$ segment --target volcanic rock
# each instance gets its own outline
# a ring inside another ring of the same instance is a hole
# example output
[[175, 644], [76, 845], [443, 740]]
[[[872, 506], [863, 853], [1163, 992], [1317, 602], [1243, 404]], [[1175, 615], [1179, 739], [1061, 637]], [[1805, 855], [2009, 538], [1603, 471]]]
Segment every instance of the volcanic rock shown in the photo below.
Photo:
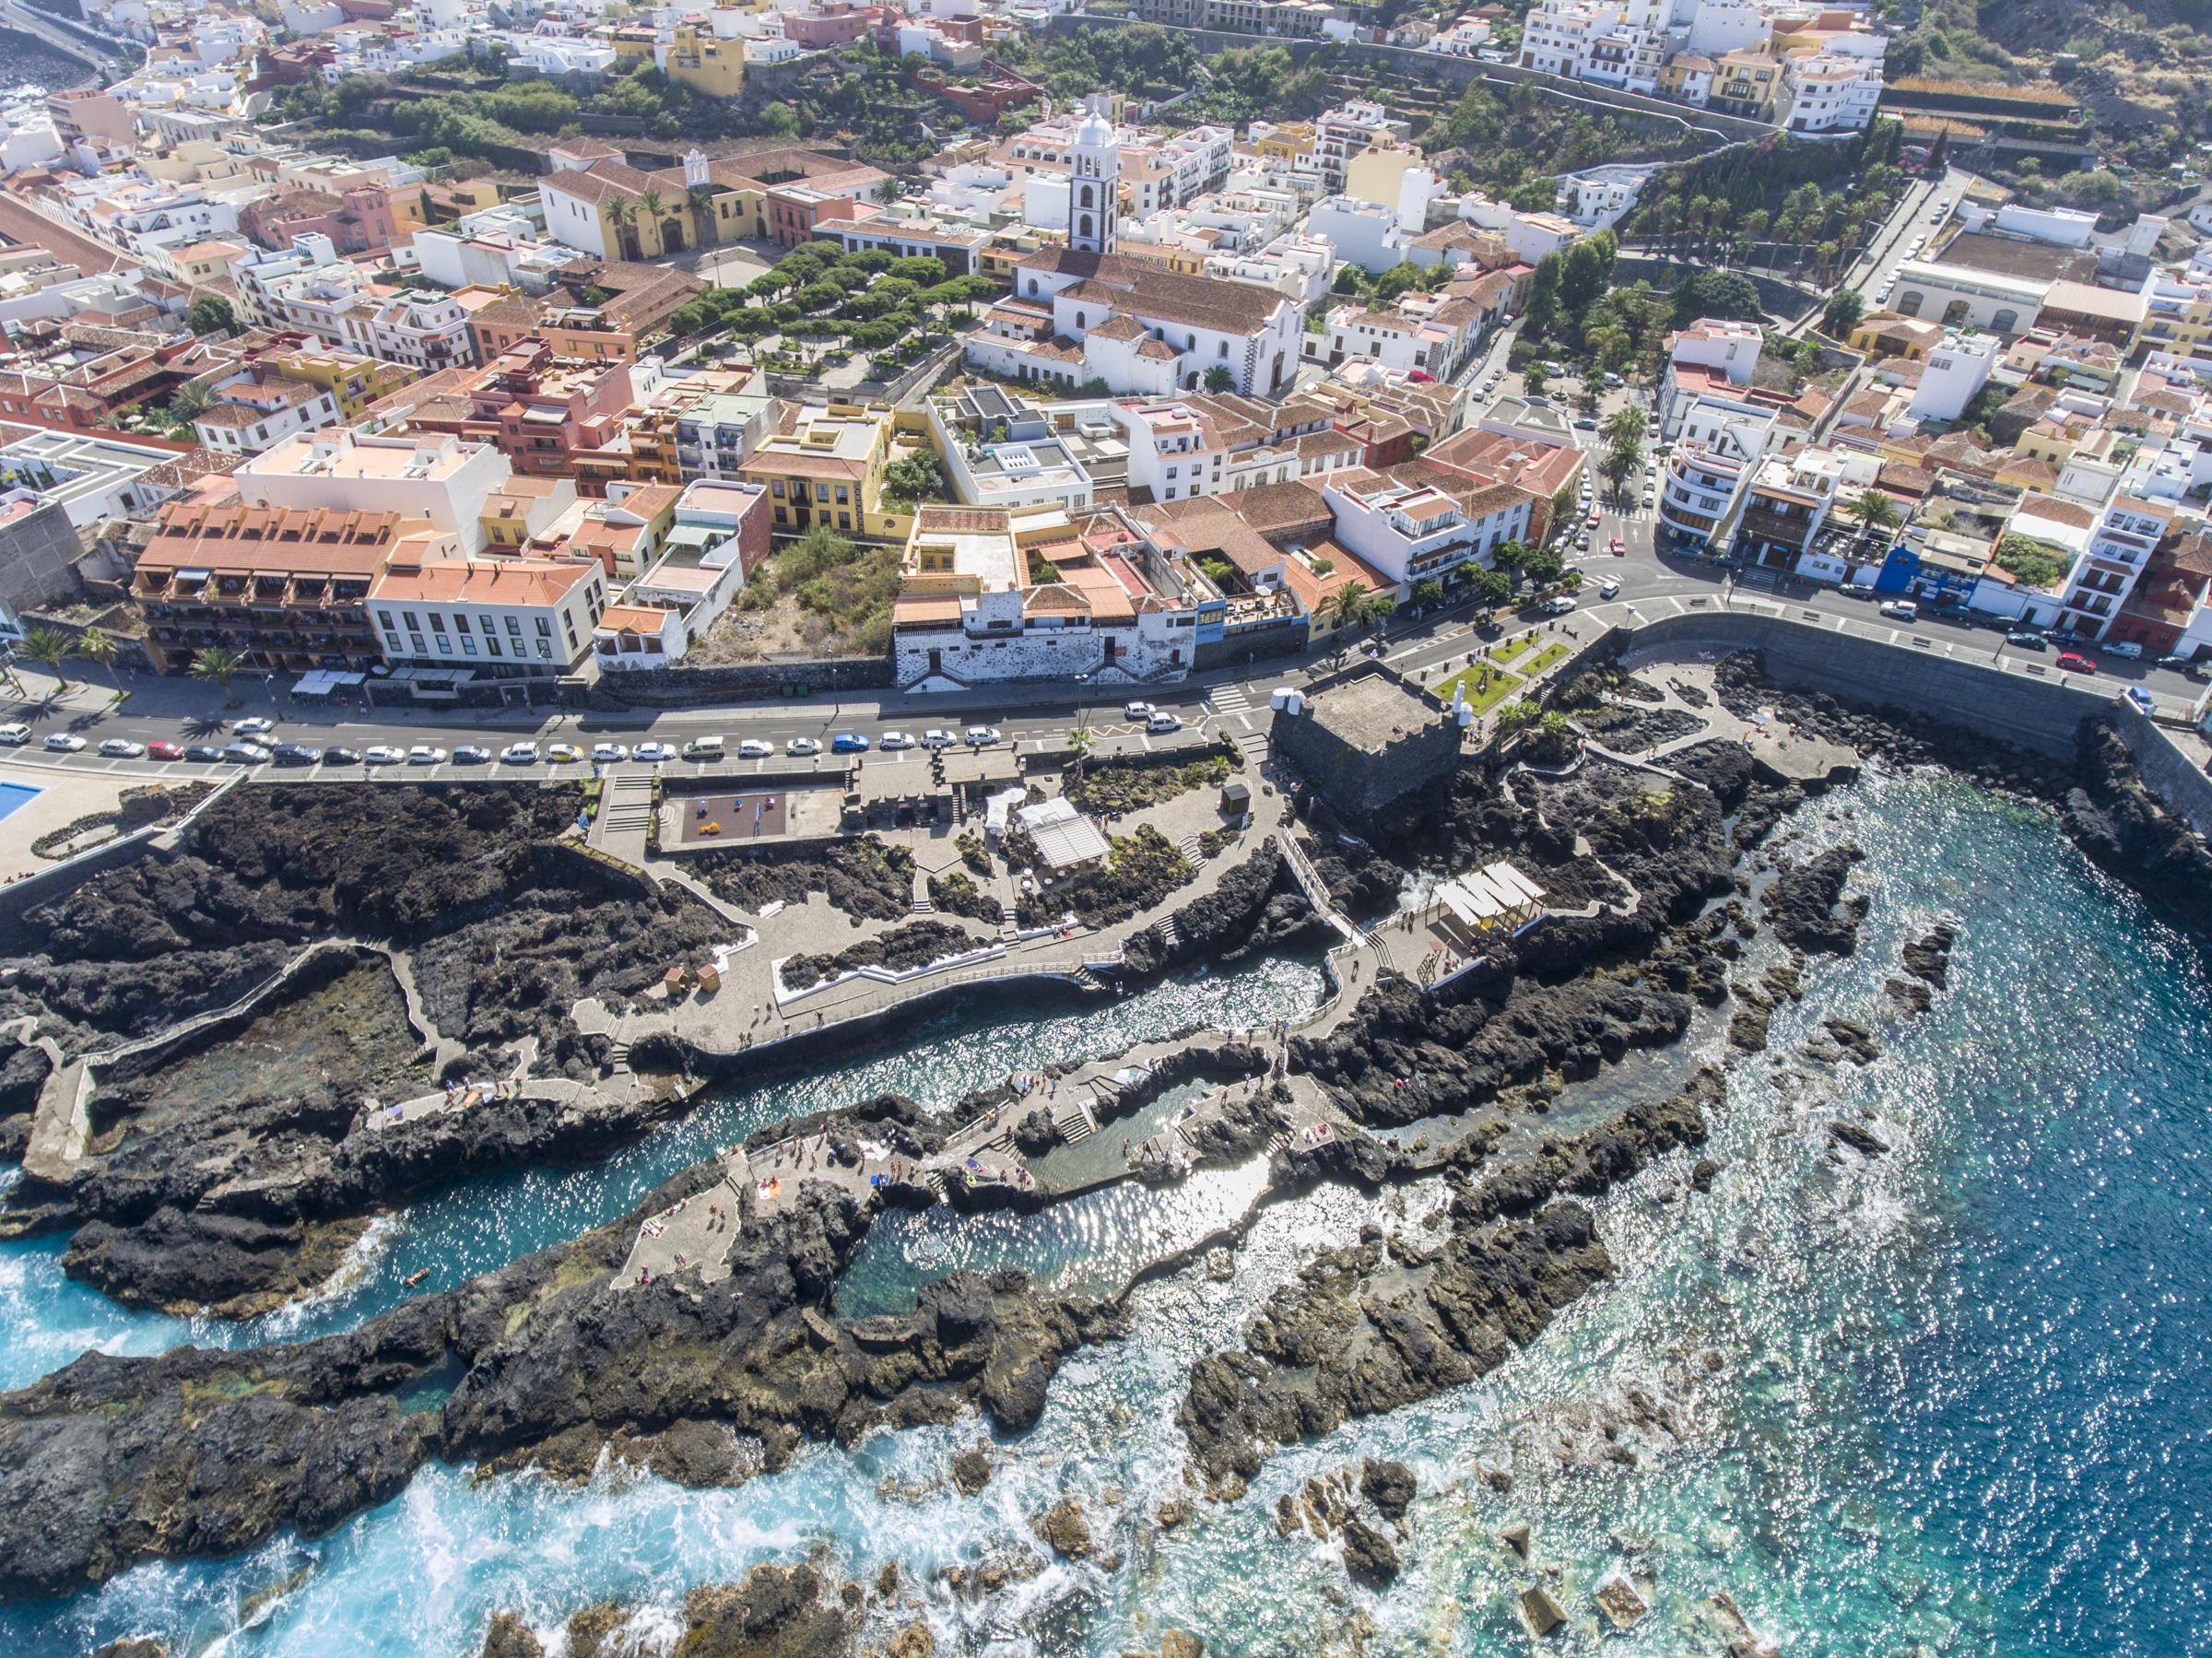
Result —
[[1783, 870], [1767, 891], [1765, 904], [1768, 921], [1783, 944], [1809, 952], [1848, 955], [1855, 951], [1857, 930], [1869, 904], [1864, 897], [1844, 900], [1843, 888], [1852, 867], [1865, 858], [1858, 847], [1844, 845], [1830, 849], [1803, 863]]
[[1394, 1523], [1404, 1519], [1418, 1491], [1418, 1482], [1413, 1471], [1403, 1463], [1370, 1459], [1363, 1464], [1360, 1478], [1360, 1492], [1383, 1518]]
[[994, 1476], [994, 1470], [988, 1453], [981, 1447], [969, 1447], [956, 1453], [951, 1463], [950, 1472], [953, 1484], [963, 1496], [973, 1497], [988, 1486]]
[[1388, 1537], [1356, 1516], [1347, 1520], [1342, 1528], [1343, 1558], [1347, 1572], [1353, 1582], [1371, 1588], [1386, 1588], [1398, 1575], [1402, 1566], [1395, 1548]]
[[1093, 1552], [1094, 1542], [1087, 1518], [1079, 1500], [1065, 1497], [1054, 1504], [1034, 1522], [1032, 1527], [1040, 1538], [1065, 1558], [1085, 1558]]

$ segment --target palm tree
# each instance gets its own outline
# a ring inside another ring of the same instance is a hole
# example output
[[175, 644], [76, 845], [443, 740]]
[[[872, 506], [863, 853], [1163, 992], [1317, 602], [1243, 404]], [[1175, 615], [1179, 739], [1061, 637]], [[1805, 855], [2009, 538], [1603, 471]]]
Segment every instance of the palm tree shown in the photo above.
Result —
[[194, 380], [184, 383], [173, 394], [163, 413], [172, 427], [180, 428], [189, 426], [193, 420], [212, 407], [216, 400], [215, 393], [204, 381]]
[[714, 190], [711, 183], [690, 185], [687, 191], [687, 201], [694, 221], [694, 233], [699, 245], [702, 250], [712, 243], [712, 209]]
[[1896, 502], [1883, 491], [1874, 488], [1868, 488], [1861, 492], [1851, 503], [1848, 509], [1865, 529], [1885, 529], [1900, 523], [1900, 513]]
[[34, 627], [25, 631], [17, 648], [18, 653], [29, 660], [43, 664], [50, 667], [55, 676], [57, 691], [65, 694], [71, 688], [62, 672], [62, 664], [74, 650], [74, 643], [68, 635], [57, 629], [45, 627]]
[[1340, 629], [1358, 626], [1368, 619], [1368, 591], [1356, 583], [1348, 583], [1335, 594], [1325, 604], [1324, 610], [1331, 619], [1334, 627]]
[[629, 197], [617, 196], [606, 203], [606, 209], [608, 218], [616, 228], [619, 250], [625, 257], [634, 257], [639, 247], [634, 227], [638, 204]]
[[[111, 666], [119, 652], [119, 643], [114, 637], [96, 628], [87, 629], [77, 642], [76, 653], [105, 667]], [[119, 679], [115, 687], [116, 698], [120, 700], [122, 689]]]
[[666, 210], [665, 200], [655, 188], [649, 186], [637, 197], [637, 210], [642, 218], [653, 224], [663, 245], [662, 251], [665, 252], [665, 230], [663, 223]]
[[1645, 415], [1633, 405], [1625, 405], [1606, 418], [1601, 429], [1601, 435], [1613, 446], [1617, 447], [1631, 442], [1640, 442], [1645, 430]]
[[222, 646], [208, 646], [195, 654], [189, 670], [193, 676], [219, 683], [226, 695], [226, 707], [241, 706], [240, 700], [229, 694], [232, 677], [245, 666], [241, 653]]

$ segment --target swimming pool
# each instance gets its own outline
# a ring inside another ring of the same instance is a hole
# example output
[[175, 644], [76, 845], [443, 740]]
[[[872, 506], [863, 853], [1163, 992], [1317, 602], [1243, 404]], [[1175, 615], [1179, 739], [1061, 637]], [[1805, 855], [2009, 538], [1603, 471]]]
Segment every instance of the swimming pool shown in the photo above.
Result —
[[0, 820], [5, 818], [35, 797], [41, 791], [32, 786], [10, 782], [0, 782]]

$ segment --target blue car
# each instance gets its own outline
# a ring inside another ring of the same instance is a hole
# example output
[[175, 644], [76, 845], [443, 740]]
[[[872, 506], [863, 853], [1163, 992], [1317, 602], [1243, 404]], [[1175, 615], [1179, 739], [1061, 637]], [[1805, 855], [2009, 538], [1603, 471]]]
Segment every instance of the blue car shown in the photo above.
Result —
[[860, 753], [867, 751], [870, 747], [869, 739], [865, 735], [851, 733], [843, 733], [834, 735], [831, 745], [832, 752], [838, 754]]

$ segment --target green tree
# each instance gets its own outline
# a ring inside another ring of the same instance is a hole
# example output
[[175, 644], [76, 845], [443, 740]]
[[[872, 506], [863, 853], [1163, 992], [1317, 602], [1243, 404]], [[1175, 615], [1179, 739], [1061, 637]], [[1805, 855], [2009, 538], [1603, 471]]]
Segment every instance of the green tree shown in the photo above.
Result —
[[194, 380], [179, 386], [163, 411], [163, 416], [173, 428], [188, 428], [196, 417], [206, 413], [216, 403], [216, 394], [204, 381]]
[[1533, 584], [1540, 587], [1550, 585], [1558, 582], [1564, 568], [1564, 556], [1559, 548], [1549, 546], [1529, 549], [1522, 567]]
[[1234, 384], [1234, 375], [1227, 365], [1216, 364], [1208, 369], [1205, 376], [1205, 387], [1209, 392], [1218, 394], [1232, 391]]
[[1410, 602], [1418, 607], [1426, 607], [1441, 602], [1444, 596], [1442, 584], [1434, 579], [1423, 579], [1414, 583], [1410, 591]]
[[1857, 289], [1842, 288], [1831, 296], [1823, 312], [1822, 331], [1834, 339], [1845, 339], [1865, 313], [1865, 300]]
[[237, 325], [234, 311], [228, 299], [220, 295], [206, 294], [194, 300], [187, 312], [187, 326], [194, 334], [203, 335], [233, 331]]
[[69, 635], [59, 629], [47, 627], [33, 627], [25, 631], [17, 646], [17, 653], [27, 660], [46, 664], [55, 676], [57, 691], [65, 693], [72, 688], [63, 673], [63, 664], [74, 651], [74, 643]]
[[903, 506], [948, 501], [951, 498], [939, 458], [934, 452], [918, 452], [891, 464], [885, 468], [883, 489], [887, 499]]
[[[87, 629], [76, 642], [76, 653], [112, 672], [113, 664], [120, 651], [119, 641], [112, 635], [98, 628]], [[119, 678], [114, 687], [117, 699], [121, 698], [122, 688]]]
[[1513, 586], [1511, 575], [1503, 570], [1494, 568], [1480, 570], [1472, 580], [1477, 593], [1485, 605], [1492, 606], [1502, 606], [1510, 600]]
[[1645, 428], [1645, 417], [1638, 407], [1625, 405], [1606, 419], [1601, 428], [1601, 434], [1611, 445], [1618, 447], [1625, 443], [1641, 443]]
[[245, 665], [243, 656], [236, 651], [219, 645], [204, 648], [195, 654], [189, 670], [192, 676], [219, 684], [226, 696], [225, 707], [238, 707], [241, 701], [231, 693], [231, 680]]
[[779, 101], [767, 105], [760, 111], [758, 120], [761, 131], [768, 135], [786, 139], [797, 137], [802, 130], [802, 123], [797, 113], [789, 104]]
[[1534, 725], [1541, 719], [1543, 711], [1540, 705], [1531, 700], [1522, 700], [1504, 705], [1498, 712], [1498, 728], [1500, 737], [1511, 737]]
[[1600, 471], [1607, 481], [1611, 493], [1618, 498], [1627, 480], [1641, 469], [1644, 463], [1641, 441], [1631, 437], [1627, 442], [1615, 442], [1600, 464]]
[[1853, 499], [1848, 509], [1865, 529], [1887, 529], [1897, 524], [1900, 518], [1900, 509], [1892, 498], [1879, 488], [1868, 488]]

